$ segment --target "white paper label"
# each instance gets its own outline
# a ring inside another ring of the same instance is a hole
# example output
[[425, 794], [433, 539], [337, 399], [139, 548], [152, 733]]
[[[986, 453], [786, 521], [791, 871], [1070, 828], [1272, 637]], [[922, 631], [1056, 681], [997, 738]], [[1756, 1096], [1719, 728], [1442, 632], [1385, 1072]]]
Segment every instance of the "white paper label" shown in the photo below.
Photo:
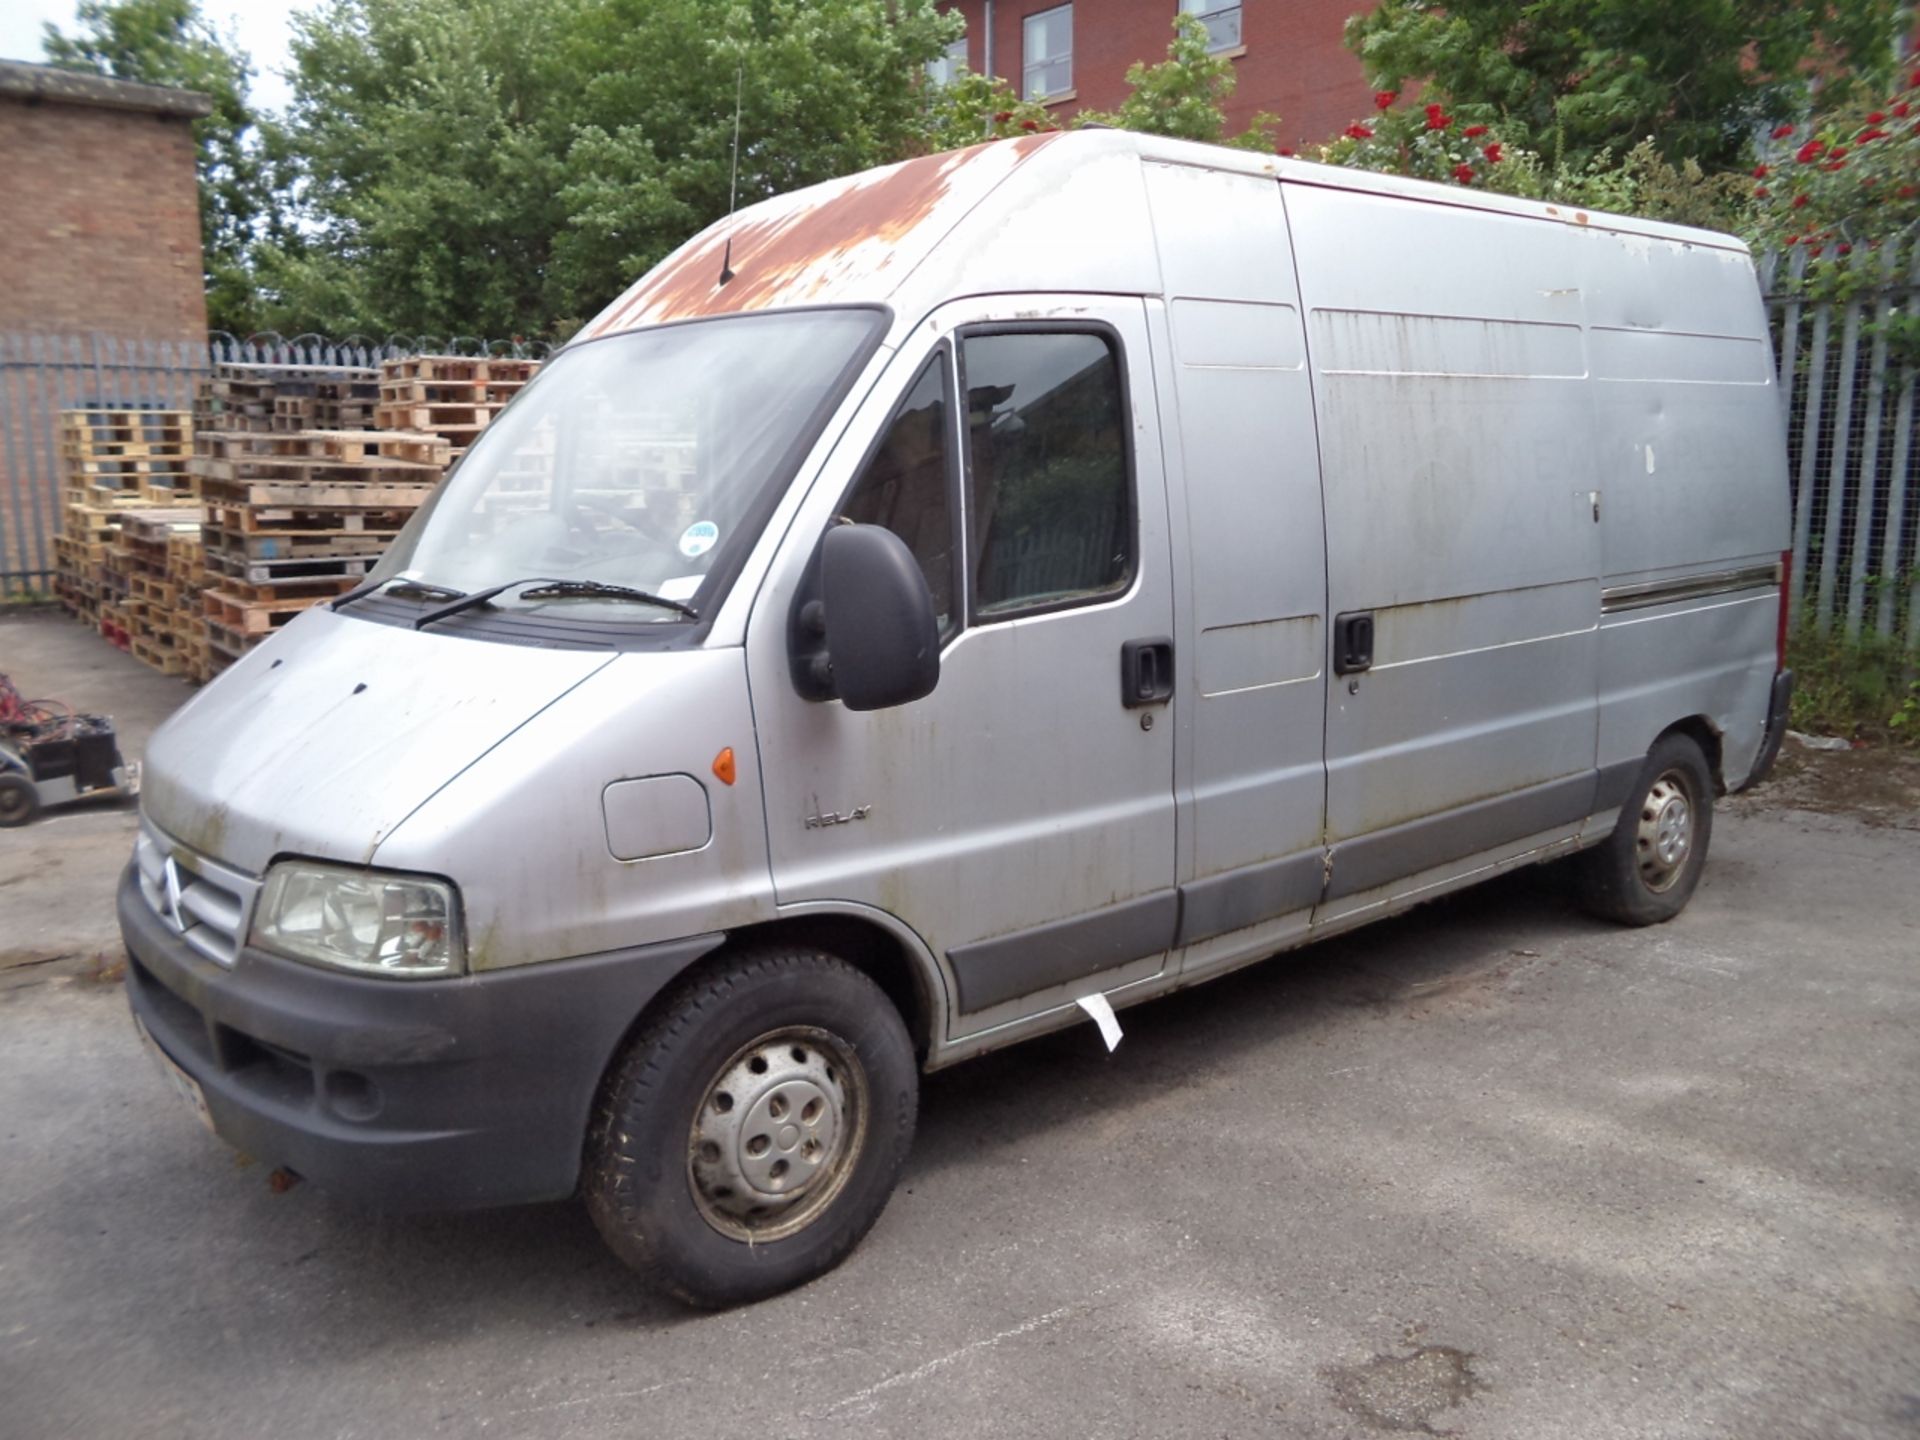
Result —
[[1117, 1046], [1122, 1038], [1121, 1028], [1111, 1004], [1103, 993], [1096, 992], [1090, 995], [1080, 997], [1076, 1002], [1083, 1011], [1094, 1020], [1110, 1054]]

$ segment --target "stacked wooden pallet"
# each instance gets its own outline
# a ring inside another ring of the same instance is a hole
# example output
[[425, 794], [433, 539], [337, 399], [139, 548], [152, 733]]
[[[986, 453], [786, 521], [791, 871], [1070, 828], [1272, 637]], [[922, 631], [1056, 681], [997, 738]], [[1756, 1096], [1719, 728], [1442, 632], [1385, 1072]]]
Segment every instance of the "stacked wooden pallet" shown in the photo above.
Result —
[[378, 397], [379, 371], [369, 367], [225, 364], [216, 365], [210, 377], [197, 385], [194, 413], [195, 431], [243, 431], [266, 432], [316, 428], [364, 428]]
[[376, 424], [382, 429], [432, 433], [446, 439], [452, 447], [451, 458], [459, 458], [500, 410], [538, 370], [540, 361], [517, 359], [424, 355], [388, 360], [382, 364]]
[[192, 607], [197, 566], [186, 568], [182, 556], [198, 553], [204, 510], [199, 507], [177, 506], [166, 509], [129, 512], [123, 522], [119, 540], [111, 549], [108, 563], [125, 595], [116, 607], [115, 623], [124, 636], [116, 636], [135, 657], [167, 674], [193, 675], [196, 654], [204, 650], [204, 629]]
[[203, 545], [208, 584], [202, 595], [209, 673], [216, 672], [304, 610], [346, 591], [361, 580], [411, 514], [429, 496], [448, 462], [449, 443], [435, 435], [360, 430], [288, 432], [230, 430], [200, 435], [193, 467], [207, 508]]
[[130, 579], [125, 563], [124, 529], [131, 515], [195, 505], [190, 467], [192, 428], [188, 415], [175, 410], [69, 410], [61, 414], [62, 532], [56, 539], [56, 592], [67, 609], [124, 647], [130, 643], [129, 613]]

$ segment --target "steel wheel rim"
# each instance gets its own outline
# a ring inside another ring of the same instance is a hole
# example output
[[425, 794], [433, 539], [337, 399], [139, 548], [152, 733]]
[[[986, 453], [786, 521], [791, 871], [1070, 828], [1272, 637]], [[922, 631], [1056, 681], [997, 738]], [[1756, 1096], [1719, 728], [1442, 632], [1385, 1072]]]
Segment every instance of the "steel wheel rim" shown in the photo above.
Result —
[[31, 812], [31, 806], [27, 790], [21, 786], [9, 784], [0, 786], [0, 821], [15, 821], [23, 819]]
[[1655, 894], [1671, 890], [1684, 872], [1694, 847], [1696, 809], [1686, 776], [1677, 768], [1663, 772], [1650, 788], [1642, 804], [1636, 828], [1635, 843], [1636, 864], [1643, 884]]
[[690, 1125], [687, 1164], [688, 1184], [699, 1213], [720, 1235], [749, 1244], [768, 1243], [797, 1233], [821, 1217], [843, 1190], [864, 1149], [869, 1112], [867, 1075], [849, 1045], [838, 1036], [817, 1027], [791, 1026], [764, 1033], [736, 1051], [706, 1088]]

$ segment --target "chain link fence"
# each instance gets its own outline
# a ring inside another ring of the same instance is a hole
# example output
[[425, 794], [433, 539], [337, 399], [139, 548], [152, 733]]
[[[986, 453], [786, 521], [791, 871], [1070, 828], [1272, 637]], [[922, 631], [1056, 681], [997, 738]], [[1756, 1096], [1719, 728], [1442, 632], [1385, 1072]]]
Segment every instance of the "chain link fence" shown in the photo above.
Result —
[[1920, 241], [1908, 239], [1843, 254], [1837, 246], [1818, 257], [1833, 263], [1814, 286], [1804, 283], [1814, 256], [1805, 249], [1761, 259], [1760, 274], [1772, 321], [1793, 491], [1792, 585], [1800, 624], [1856, 639], [1869, 632], [1920, 651], [1920, 479], [1916, 479], [1915, 394], [1920, 368], [1920, 319], [1913, 306], [1920, 289]]
[[495, 355], [544, 359], [548, 345], [458, 336], [390, 336], [385, 339], [211, 335], [203, 342], [128, 340], [95, 335], [0, 334], [0, 601], [50, 592], [55, 568], [53, 539], [62, 528], [59, 413], [65, 409], [186, 410], [191, 407], [195, 382], [223, 363], [366, 367], [413, 354]]

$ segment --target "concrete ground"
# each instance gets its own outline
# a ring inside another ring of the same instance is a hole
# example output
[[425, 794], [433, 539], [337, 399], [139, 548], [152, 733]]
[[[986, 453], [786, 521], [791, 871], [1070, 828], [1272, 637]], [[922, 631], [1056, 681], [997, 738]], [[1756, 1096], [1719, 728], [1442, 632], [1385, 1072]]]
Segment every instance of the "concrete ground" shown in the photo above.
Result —
[[[1650, 931], [1617, 930], [1577, 915], [1552, 871], [1535, 871], [1122, 1016], [1126, 1039], [1108, 1056], [1089, 1025], [931, 1078], [904, 1188], [849, 1264], [794, 1294], [725, 1315], [696, 1315], [638, 1289], [571, 1204], [479, 1215], [384, 1219], [353, 1212], [307, 1185], [276, 1194], [264, 1173], [197, 1128], [136, 1045], [119, 986], [82, 963], [16, 967], [0, 999], [0, 1431], [13, 1440], [58, 1436], [209, 1437], [917, 1435], [1639, 1437], [1908, 1437], [1920, 1426], [1920, 812], [1823, 813], [1803, 772], [1780, 809], [1763, 794], [1722, 809], [1703, 887], [1679, 921]], [[107, 932], [108, 886], [128, 844], [126, 816], [102, 813], [0, 835], [0, 936], [78, 953]], [[75, 652], [41, 687], [121, 714], [131, 736], [175, 693], [56, 621], [0, 621], [0, 670]], [[41, 855], [59, 897], [27, 895]]]

